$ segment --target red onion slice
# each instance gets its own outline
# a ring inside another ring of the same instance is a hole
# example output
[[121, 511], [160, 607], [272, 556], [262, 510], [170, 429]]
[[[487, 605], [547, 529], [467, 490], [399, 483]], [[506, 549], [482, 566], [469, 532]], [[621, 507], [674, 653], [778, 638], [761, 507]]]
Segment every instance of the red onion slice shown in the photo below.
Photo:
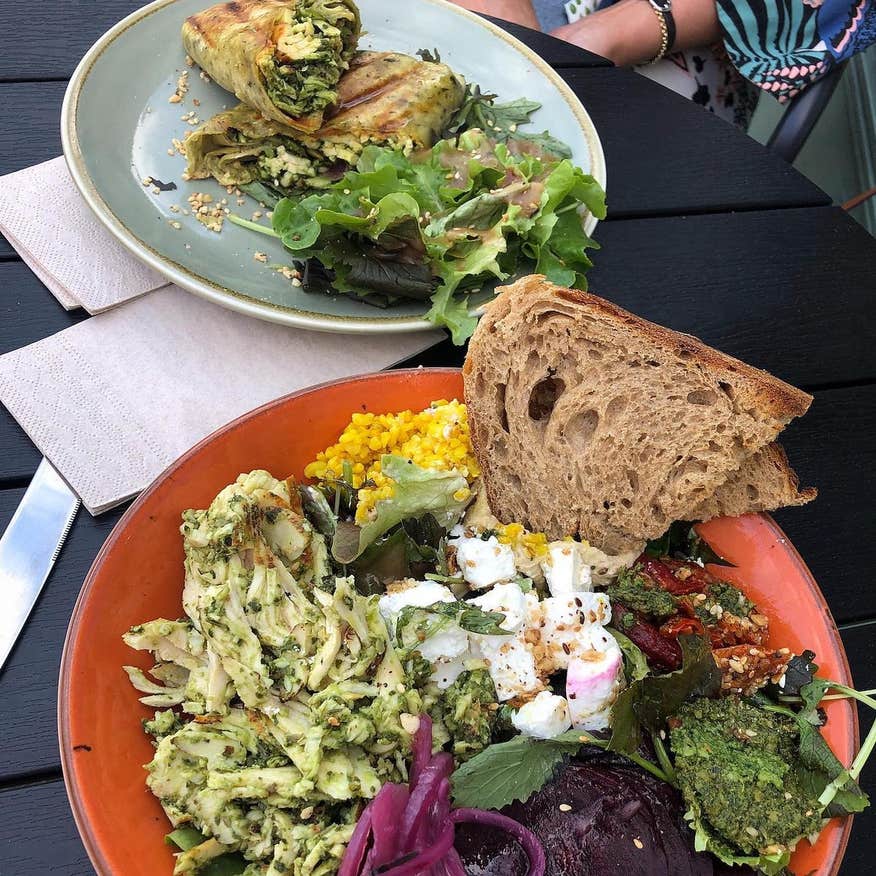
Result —
[[371, 836], [373, 799], [365, 808], [359, 817], [346, 849], [345, 853], [338, 871], [338, 876], [359, 876]]
[[450, 779], [454, 766], [453, 756], [443, 751], [432, 756], [432, 721], [427, 715], [420, 715], [420, 724], [412, 743], [412, 761], [409, 786], [389, 783], [384, 785], [359, 818], [338, 872], [338, 876], [363, 876], [367, 873], [376, 872], [386, 876], [467, 876], [460, 857], [453, 847], [455, 824], [469, 822], [496, 827], [510, 834], [523, 848], [530, 862], [529, 876], [544, 876], [546, 865], [544, 849], [536, 836], [521, 824], [497, 812], [474, 809], [450, 810]]
[[380, 790], [374, 800], [371, 814], [373, 842], [371, 857], [374, 864], [378, 865], [392, 861], [409, 849], [403, 842], [404, 836], [399, 830], [399, 824], [405, 811], [410, 795], [408, 787], [404, 785], [386, 783]]
[[432, 819], [431, 811], [440, 783], [447, 780], [453, 765], [452, 756], [441, 754], [437, 755], [420, 771], [416, 784], [411, 786], [411, 793], [400, 823], [395, 824], [401, 835], [400, 849], [410, 849], [415, 847], [424, 824]]
[[422, 876], [429, 873], [433, 865], [442, 861], [452, 848], [454, 837], [453, 823], [448, 822], [445, 826], [436, 842], [409, 860], [380, 872], [380, 876]]
[[432, 721], [428, 714], [423, 713], [419, 717], [419, 725], [412, 741], [412, 763], [410, 771], [409, 782], [411, 789], [417, 782], [420, 774], [432, 758]]
[[469, 876], [466, 872], [465, 868], [459, 855], [454, 848], [450, 848], [444, 862], [444, 870], [445, 876]]

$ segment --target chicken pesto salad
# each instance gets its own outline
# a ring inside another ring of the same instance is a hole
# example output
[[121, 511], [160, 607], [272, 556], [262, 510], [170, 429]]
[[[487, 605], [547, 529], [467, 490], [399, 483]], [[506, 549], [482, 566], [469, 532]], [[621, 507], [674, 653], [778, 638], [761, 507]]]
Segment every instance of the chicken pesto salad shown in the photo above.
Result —
[[[605, 197], [599, 182], [573, 163], [571, 148], [547, 131], [528, 130], [539, 102], [522, 97], [504, 103], [445, 64], [436, 49], [420, 49], [415, 57], [395, 51], [356, 51], [361, 32], [360, 14], [353, 0], [243, 0], [213, 6], [185, 20], [182, 35], [188, 61], [242, 101], [201, 122], [198, 117], [170, 152], [186, 157], [185, 181], [213, 178], [244, 203], [244, 192], [258, 200], [260, 209], [243, 217], [202, 192], [193, 202], [195, 218], [217, 233], [226, 220], [282, 241], [290, 260], [272, 267], [305, 291], [320, 295], [343, 295], [380, 309], [411, 301], [422, 303], [425, 319], [449, 330], [455, 344], [463, 344], [477, 324], [469, 295], [531, 268], [562, 284], [586, 289], [587, 250], [597, 247], [584, 229], [588, 217], [605, 218]], [[255, 259], [267, 264], [267, 253], [255, 253]], [[185, 94], [178, 89], [171, 99], [181, 101]]]
[[[817, 835], [828, 818], [862, 810], [869, 803], [855, 781], [876, 739], [872, 733], [849, 769], [840, 764], [819, 732], [823, 696], [847, 696], [876, 707], [871, 697], [818, 677], [813, 653], [796, 654], [768, 642], [770, 618], [737, 587], [714, 573], [723, 562], [686, 522], [674, 524], [663, 538], [623, 555], [609, 555], [579, 539], [555, 539], [492, 515], [481, 486], [464, 403], [441, 400], [420, 412], [356, 413], [336, 441], [307, 466], [303, 483], [252, 470], [222, 490], [207, 509], [185, 511], [181, 531], [186, 556], [181, 619], [155, 619], [132, 628], [123, 638], [131, 648], [152, 653], [152, 669], [125, 668], [143, 703], [156, 711], [143, 723], [156, 748], [145, 779], [171, 822], [167, 839], [178, 851], [174, 874], [269, 876], [463, 876], [467, 873], [586, 874], [586, 863], [562, 863], [564, 824], [587, 805], [626, 815], [588, 822], [617, 867], [635, 872], [716, 873], [719, 861], [769, 874], [782, 873], [798, 840]], [[631, 839], [618, 840], [626, 822], [637, 827]], [[490, 850], [496, 835], [504, 837], [501, 854]]]

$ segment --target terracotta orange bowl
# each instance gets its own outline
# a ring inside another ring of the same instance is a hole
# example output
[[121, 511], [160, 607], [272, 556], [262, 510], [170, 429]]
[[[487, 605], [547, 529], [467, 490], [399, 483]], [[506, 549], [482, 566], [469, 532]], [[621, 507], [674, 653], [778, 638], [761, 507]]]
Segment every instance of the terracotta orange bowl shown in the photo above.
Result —
[[[65, 781], [74, 817], [98, 876], [162, 876], [172, 874], [174, 858], [163, 838], [170, 828], [158, 801], [147, 791], [143, 767], [154, 751], [139, 722], [153, 712], [140, 704], [121, 667], [124, 663], [149, 668], [149, 657], [126, 648], [120, 637], [130, 626], [160, 616], [182, 616], [183, 550], [179, 527], [183, 509], [207, 507], [218, 491], [244, 471], [263, 467], [279, 477], [302, 477], [304, 467], [321, 448], [331, 445], [355, 411], [383, 412], [420, 409], [437, 399], [462, 398], [461, 373], [453, 368], [385, 372], [331, 383], [276, 400], [225, 426], [180, 458], [134, 503], [114, 529], [89, 572], [72, 616], [62, 659], [59, 696], [59, 732]], [[771, 618], [771, 643], [799, 652], [808, 647], [817, 653], [822, 675], [851, 684], [850, 673], [838, 632], [824, 598], [802, 560], [770, 517], [755, 515], [717, 520], [702, 526], [701, 533], [737, 567], [726, 572]], [[791, 863], [796, 873], [833, 876], [838, 870], [851, 825], [832, 821], [813, 848], [803, 842]], [[857, 747], [857, 716], [845, 700], [828, 703], [829, 720], [824, 735], [842, 762], [849, 763]]]

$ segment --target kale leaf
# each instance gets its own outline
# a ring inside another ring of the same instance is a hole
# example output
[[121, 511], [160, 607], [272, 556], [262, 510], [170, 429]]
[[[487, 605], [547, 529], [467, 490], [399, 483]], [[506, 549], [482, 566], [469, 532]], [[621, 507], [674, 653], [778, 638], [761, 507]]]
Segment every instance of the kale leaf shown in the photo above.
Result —
[[682, 704], [688, 699], [714, 696], [720, 690], [721, 674], [715, 662], [708, 639], [692, 635], [680, 635], [678, 640], [683, 656], [681, 669], [665, 674], [644, 676], [634, 681], [621, 693], [611, 709], [610, 723], [612, 728], [609, 750], [627, 754], [634, 753], [641, 743], [643, 732], [658, 733], [665, 727], [667, 719], [674, 715]]

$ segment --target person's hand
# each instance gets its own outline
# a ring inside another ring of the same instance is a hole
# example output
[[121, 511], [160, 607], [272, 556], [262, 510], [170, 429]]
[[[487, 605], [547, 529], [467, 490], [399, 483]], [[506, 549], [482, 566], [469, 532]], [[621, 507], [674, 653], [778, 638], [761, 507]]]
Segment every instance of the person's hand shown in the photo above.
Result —
[[611, 22], [606, 26], [605, 17], [599, 12], [595, 12], [573, 23], [562, 26], [551, 31], [551, 35], [608, 59], [614, 63], [622, 66], [623, 62], [619, 58], [619, 48], [616, 44], [617, 30], [611, 26]]

